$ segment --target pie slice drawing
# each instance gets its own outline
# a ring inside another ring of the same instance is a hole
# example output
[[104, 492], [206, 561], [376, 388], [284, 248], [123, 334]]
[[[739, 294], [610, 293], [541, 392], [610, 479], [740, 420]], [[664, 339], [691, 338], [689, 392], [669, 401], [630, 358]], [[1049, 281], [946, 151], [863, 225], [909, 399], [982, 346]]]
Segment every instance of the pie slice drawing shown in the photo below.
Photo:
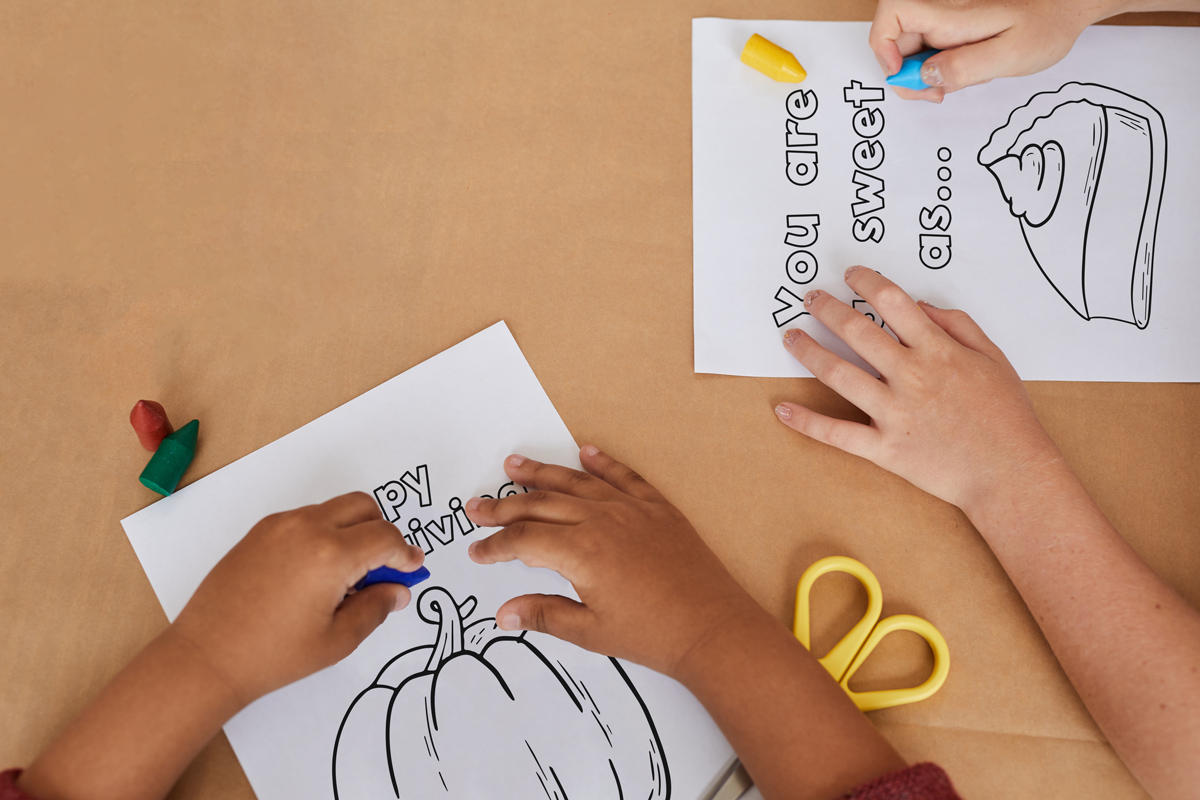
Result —
[[1162, 115], [1153, 107], [1140, 99], [1102, 85], [1072, 82], [1055, 91], [1036, 94], [1024, 105], [1012, 111], [1005, 125], [995, 130], [978, 155], [978, 161], [992, 173], [1013, 216], [1018, 218], [1029, 250], [1043, 274], [1073, 310], [1085, 319], [1106, 318], [1146, 328], [1150, 315], [1154, 247], [1166, 165], [1167, 139]]

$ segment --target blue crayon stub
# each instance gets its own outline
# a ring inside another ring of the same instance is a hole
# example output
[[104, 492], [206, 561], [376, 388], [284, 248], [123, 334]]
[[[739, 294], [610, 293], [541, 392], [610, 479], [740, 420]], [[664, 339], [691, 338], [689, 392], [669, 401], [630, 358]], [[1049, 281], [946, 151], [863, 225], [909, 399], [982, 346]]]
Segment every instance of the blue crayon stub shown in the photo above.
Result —
[[411, 587], [429, 578], [430, 574], [429, 570], [423, 566], [412, 572], [404, 572], [384, 566], [379, 568], [370, 570], [365, 577], [355, 584], [355, 589], [360, 590], [378, 583], [399, 583], [407, 587]]
[[935, 49], [929, 49], [904, 58], [900, 70], [894, 75], [887, 78], [887, 83], [892, 86], [896, 86], [913, 90], [921, 90], [929, 87], [921, 78], [921, 69], [924, 61], [933, 55], [942, 51]]

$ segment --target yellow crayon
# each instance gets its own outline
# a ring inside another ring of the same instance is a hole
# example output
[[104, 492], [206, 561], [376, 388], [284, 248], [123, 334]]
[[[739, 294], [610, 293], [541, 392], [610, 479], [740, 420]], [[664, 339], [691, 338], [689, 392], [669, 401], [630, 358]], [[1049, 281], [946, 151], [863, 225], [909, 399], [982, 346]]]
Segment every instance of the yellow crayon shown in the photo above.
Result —
[[741, 61], [751, 67], [776, 81], [794, 83], [803, 82], [806, 77], [806, 71], [793, 54], [755, 33], [747, 42], [741, 54]]

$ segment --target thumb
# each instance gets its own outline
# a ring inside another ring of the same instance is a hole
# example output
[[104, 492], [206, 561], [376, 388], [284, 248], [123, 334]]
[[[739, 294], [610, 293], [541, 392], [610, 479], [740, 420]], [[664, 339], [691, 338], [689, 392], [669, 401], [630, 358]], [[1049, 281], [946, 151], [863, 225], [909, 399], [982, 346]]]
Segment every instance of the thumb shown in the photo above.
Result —
[[1001, 34], [982, 41], [945, 50], [930, 57], [922, 65], [921, 78], [927, 85], [940, 87], [949, 93], [969, 86], [986, 83], [995, 78], [1024, 74], [1027, 70], [1023, 68], [1021, 47]]
[[498, 626], [503, 630], [533, 630], [548, 634], [583, 647], [591, 622], [592, 613], [586, 606], [574, 600], [558, 595], [530, 594], [511, 599], [502, 605], [496, 616]]
[[337, 646], [344, 656], [351, 652], [395, 611], [406, 607], [412, 598], [408, 588], [400, 584], [380, 583], [365, 588], [344, 599], [334, 615], [333, 631]]

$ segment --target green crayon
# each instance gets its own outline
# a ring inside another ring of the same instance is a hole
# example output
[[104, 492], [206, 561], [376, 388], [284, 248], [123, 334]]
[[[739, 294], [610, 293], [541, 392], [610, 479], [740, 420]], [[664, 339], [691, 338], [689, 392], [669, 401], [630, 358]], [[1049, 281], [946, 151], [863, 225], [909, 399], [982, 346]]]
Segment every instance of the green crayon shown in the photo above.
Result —
[[194, 458], [197, 442], [199, 424], [198, 420], [193, 420], [180, 429], [164, 438], [140, 475], [140, 482], [148, 488], [165, 496], [170, 495], [176, 488], [184, 473]]

